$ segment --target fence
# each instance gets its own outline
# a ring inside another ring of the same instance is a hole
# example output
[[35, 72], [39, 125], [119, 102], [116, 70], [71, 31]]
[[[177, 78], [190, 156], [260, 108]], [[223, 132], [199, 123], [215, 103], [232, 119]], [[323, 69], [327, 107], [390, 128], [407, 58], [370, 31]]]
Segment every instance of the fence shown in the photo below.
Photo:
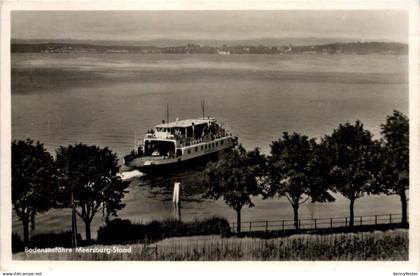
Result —
[[[249, 221], [245, 221], [241, 222], [241, 232], [266, 231], [280, 231], [296, 229], [293, 218], [286, 220], [271, 220]], [[330, 218], [299, 219], [298, 221], [299, 229], [303, 230], [345, 227], [349, 226], [350, 221], [350, 217], [332, 217]], [[384, 214], [381, 215], [354, 216], [354, 221], [353, 226], [381, 225], [388, 224], [401, 223], [402, 215], [400, 214]], [[231, 222], [232, 231], [236, 232], [237, 223]]]

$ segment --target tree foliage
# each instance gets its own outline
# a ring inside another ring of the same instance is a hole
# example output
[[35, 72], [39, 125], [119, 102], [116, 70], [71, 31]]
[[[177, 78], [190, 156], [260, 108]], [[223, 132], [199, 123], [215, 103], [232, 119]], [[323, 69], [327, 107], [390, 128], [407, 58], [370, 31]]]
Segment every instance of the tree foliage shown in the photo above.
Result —
[[260, 162], [265, 159], [258, 149], [248, 152], [240, 145], [216, 162], [209, 163], [204, 173], [204, 182], [207, 188], [206, 197], [216, 199], [222, 197], [226, 204], [235, 210], [237, 214], [237, 230], [240, 234], [240, 226], [241, 220], [240, 218], [242, 206], [246, 206], [253, 207], [252, 196], [258, 195], [260, 191], [257, 178], [260, 174]]
[[381, 133], [383, 137], [383, 165], [378, 177], [378, 189], [389, 194], [396, 194], [400, 196], [402, 207], [402, 223], [407, 224], [407, 202], [406, 191], [409, 187], [409, 122], [407, 117], [399, 111], [394, 110], [392, 115], [387, 117], [386, 123], [381, 125]]
[[104, 210], [104, 214], [107, 220], [110, 215], [116, 216], [116, 212], [125, 206], [121, 201], [127, 188], [129, 183], [121, 180], [117, 173], [119, 168], [117, 162], [117, 156], [110, 150], [106, 147], [102, 148], [80, 144], [61, 147], [57, 150], [56, 162], [57, 170], [57, 177], [59, 185], [59, 190], [56, 201], [61, 207], [72, 207], [71, 197], [73, 196], [77, 214], [81, 217], [85, 224], [86, 232], [86, 238], [89, 242], [91, 238], [90, 231], [90, 225], [93, 218], [100, 209]]
[[372, 135], [369, 131], [364, 129], [363, 125], [359, 120], [353, 125], [349, 123], [341, 124], [335, 129], [331, 135], [325, 137], [322, 144], [329, 157], [329, 175], [330, 181], [335, 189], [345, 197], [350, 200], [350, 226], [353, 226], [354, 218], [354, 203], [356, 199], [361, 197], [367, 193], [373, 193], [377, 192], [374, 186], [377, 174], [381, 167], [381, 154], [379, 142], [372, 139]]
[[297, 133], [289, 134], [286, 131], [281, 138], [271, 144], [271, 156], [268, 160], [268, 182], [264, 189], [265, 197], [277, 195], [281, 197], [285, 196], [292, 206], [294, 213], [294, 223], [296, 228], [299, 228], [298, 221], [298, 207], [310, 199], [314, 202], [327, 202], [335, 200], [329, 193], [327, 183], [325, 179], [326, 173], [324, 163], [324, 156], [321, 149], [316, 143], [315, 139], [310, 139], [306, 136]]
[[25, 141], [20, 140], [12, 142], [12, 202], [16, 213], [23, 224], [24, 234], [24, 241], [26, 245], [29, 240], [29, 222], [34, 230], [35, 225], [35, 218], [36, 214], [46, 211], [50, 208], [51, 198], [51, 192], [53, 189], [53, 177], [54, 173], [53, 160], [52, 156], [47, 152], [42, 144], [28, 139]]

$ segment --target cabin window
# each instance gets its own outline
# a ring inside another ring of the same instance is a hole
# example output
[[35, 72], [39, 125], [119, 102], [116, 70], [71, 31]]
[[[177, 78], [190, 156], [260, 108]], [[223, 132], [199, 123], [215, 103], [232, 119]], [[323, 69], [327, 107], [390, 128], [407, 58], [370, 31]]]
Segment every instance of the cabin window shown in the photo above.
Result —
[[198, 150], [198, 147], [195, 147], [195, 152], [199, 151]]
[[189, 150], [188, 148], [187, 153], [190, 154], [191, 152], [190, 148]]
[[205, 147], [201, 146], [201, 150], [205, 149], [203, 148]]
[[215, 143], [212, 143], [212, 147], [215, 147]]
[[218, 146], [218, 142], [216, 142], [216, 146]]
[[222, 139], [221, 144], [222, 146], [224, 142], [224, 141]]

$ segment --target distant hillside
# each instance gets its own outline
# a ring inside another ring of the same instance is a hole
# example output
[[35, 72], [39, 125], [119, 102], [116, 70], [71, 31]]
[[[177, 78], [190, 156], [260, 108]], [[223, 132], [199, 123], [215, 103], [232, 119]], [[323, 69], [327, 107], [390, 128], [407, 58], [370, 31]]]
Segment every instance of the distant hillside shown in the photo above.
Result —
[[107, 45], [91, 43], [74, 43], [52, 42], [46, 43], [39, 41], [28, 43], [22, 43], [22, 41], [13, 40], [11, 46], [11, 53], [34, 53], [38, 52], [49, 53], [82, 53], [86, 52], [107, 53], [142, 53], [146, 54], [155, 53], [186, 54], [371, 54], [375, 53], [382, 54], [408, 54], [408, 45], [399, 43], [379, 42], [357, 42], [335, 43], [316, 45], [297, 46], [290, 44], [286, 46], [266, 46], [260, 45], [256, 46], [247, 44], [244, 42], [240, 44], [224, 44], [221, 46], [214, 46], [199, 44], [189, 43], [181, 45], [161, 46], [151, 45]]
[[114, 52], [118, 51], [123, 52], [135, 52], [142, 51], [148, 49], [159, 49], [156, 47], [128, 46], [110, 46], [89, 44], [57, 43], [33, 43], [15, 44], [11, 43], [11, 52], [13, 53], [24, 52], [28, 53], [33, 52], [70, 52]]
[[181, 46], [189, 44], [205, 45], [215, 47], [220, 47], [224, 45], [240, 45], [257, 46], [261, 45], [274, 46], [290, 45], [289, 44], [300, 46], [307, 45], [318, 45], [338, 42], [340, 43], [353, 42], [355, 39], [337, 38], [307, 37], [288, 37], [274, 38], [268, 37], [266, 38], [262, 37], [262, 38], [235, 40], [200, 39], [163, 39], [165, 38], [146, 40], [129, 41], [119, 40], [85, 40], [63, 39], [12, 39], [12, 44], [43, 44], [47, 43], [70, 44], [85, 44], [105, 46], [153, 46], [162, 47]]
[[391, 54], [408, 54], [408, 45], [399, 43], [373, 42], [362, 43], [360, 42], [352, 43], [334, 43], [322, 45], [306, 46], [293, 46], [293, 52], [308, 53], [333, 53], [338, 54], [342, 53], [349, 54], [370, 54], [374, 53]]

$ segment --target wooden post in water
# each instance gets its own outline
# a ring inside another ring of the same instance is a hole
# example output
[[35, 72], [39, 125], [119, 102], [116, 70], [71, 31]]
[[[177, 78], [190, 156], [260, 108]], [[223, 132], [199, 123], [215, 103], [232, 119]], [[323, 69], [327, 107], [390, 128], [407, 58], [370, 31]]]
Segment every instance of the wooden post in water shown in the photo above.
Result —
[[181, 209], [180, 190], [180, 182], [175, 182], [174, 185], [173, 197], [174, 215], [176, 219], [181, 220]]

